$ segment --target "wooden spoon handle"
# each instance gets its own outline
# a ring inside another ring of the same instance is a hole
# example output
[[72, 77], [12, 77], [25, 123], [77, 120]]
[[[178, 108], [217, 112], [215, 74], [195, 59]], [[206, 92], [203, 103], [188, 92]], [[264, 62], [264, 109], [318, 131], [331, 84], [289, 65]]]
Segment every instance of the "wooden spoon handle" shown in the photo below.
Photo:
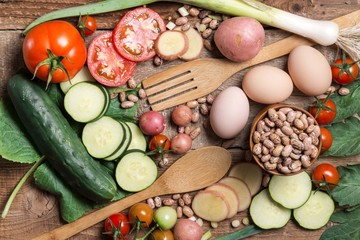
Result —
[[145, 190], [129, 196], [123, 199], [113, 203], [101, 209], [101, 211], [95, 211], [71, 223], [69, 223], [32, 239], [33, 240], [62, 240], [67, 239], [84, 230], [104, 220], [111, 215], [117, 212], [120, 212], [136, 203], [144, 200], [150, 197], [157, 195], [156, 193], [152, 191], [152, 187]]

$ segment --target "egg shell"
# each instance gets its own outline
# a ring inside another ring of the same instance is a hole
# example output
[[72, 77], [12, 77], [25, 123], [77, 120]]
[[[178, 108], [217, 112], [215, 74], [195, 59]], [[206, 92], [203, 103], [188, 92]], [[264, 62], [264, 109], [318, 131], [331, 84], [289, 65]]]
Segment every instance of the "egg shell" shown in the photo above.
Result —
[[291, 77], [296, 87], [307, 96], [315, 96], [320, 95], [326, 92], [331, 85], [332, 81], [332, 76], [331, 67], [324, 55], [319, 51], [312, 47], [303, 45], [295, 48], [290, 53], [288, 59], [288, 70]]
[[292, 94], [293, 88], [293, 83], [288, 73], [279, 68], [271, 66], [265, 65], [261, 65], [253, 68], [245, 74], [242, 83], [242, 88], [248, 97], [254, 101], [265, 104], [270, 104], [277, 103], [281, 102], [285, 100]]
[[241, 88], [235, 86], [231, 86], [222, 91], [215, 99], [212, 105], [210, 113], [210, 123], [212, 128], [216, 135], [222, 138], [227, 139], [233, 138], [237, 136], [245, 126], [248, 120], [249, 114], [249, 101], [247, 97]]

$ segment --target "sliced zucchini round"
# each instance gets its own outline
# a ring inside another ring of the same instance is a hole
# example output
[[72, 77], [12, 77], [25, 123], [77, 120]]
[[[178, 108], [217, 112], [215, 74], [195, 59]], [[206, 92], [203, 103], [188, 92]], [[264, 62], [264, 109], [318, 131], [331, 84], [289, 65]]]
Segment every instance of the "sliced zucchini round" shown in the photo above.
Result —
[[112, 154], [104, 159], [104, 160], [111, 161], [119, 159], [123, 154], [127, 151], [131, 141], [132, 141], [132, 133], [129, 126], [124, 122], [119, 122], [123, 125], [125, 132], [124, 141], [122, 145]]
[[126, 123], [130, 128], [132, 134], [132, 138], [130, 144], [128, 148], [128, 150], [137, 150], [145, 152], [147, 147], [147, 144], [146, 139], [143, 133], [139, 127], [134, 123], [130, 122], [126, 122]]

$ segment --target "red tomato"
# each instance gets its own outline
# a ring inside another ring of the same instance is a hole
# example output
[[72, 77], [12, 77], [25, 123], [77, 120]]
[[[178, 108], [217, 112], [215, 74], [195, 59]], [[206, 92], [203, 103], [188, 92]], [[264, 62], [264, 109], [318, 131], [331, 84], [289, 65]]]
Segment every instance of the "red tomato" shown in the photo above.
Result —
[[348, 57], [347, 58], [345, 53], [344, 52], [342, 58], [339, 58], [331, 65], [332, 75], [333, 78], [336, 83], [344, 85], [348, 84], [357, 79], [359, 74], [359, 67], [357, 63], [352, 58]]
[[153, 220], [153, 210], [148, 204], [144, 203], [135, 203], [129, 210], [128, 217], [130, 222], [133, 223], [135, 223], [137, 219], [141, 221], [143, 227], [149, 227]]
[[166, 27], [164, 22], [160, 15], [154, 11], [148, 8], [143, 7], [139, 7], [126, 13], [120, 20], [116, 26], [113, 32], [113, 39], [115, 48], [118, 52], [123, 57], [136, 62], [149, 60], [151, 58], [155, 56], [154, 43], [160, 33], [166, 30]]
[[312, 116], [314, 116], [319, 124], [329, 124], [332, 122], [336, 115], [336, 106], [334, 102], [330, 99], [326, 98], [318, 100], [310, 107], [309, 111]]
[[166, 136], [162, 134], [159, 134], [152, 137], [149, 142], [149, 149], [152, 151], [156, 151], [159, 153], [161, 153], [165, 151], [170, 149], [170, 141], [167, 136]]
[[104, 234], [108, 237], [114, 239], [123, 239], [122, 237], [126, 236], [129, 232], [130, 230], [130, 226], [129, 221], [126, 215], [121, 213], [117, 213], [110, 216], [110, 217], [105, 220], [104, 227]]
[[81, 16], [78, 23], [78, 27], [82, 36], [88, 36], [92, 34], [96, 31], [97, 27], [96, 19], [94, 17], [90, 16]]
[[321, 189], [326, 190], [333, 189], [339, 182], [339, 175], [338, 171], [334, 165], [327, 163], [322, 163], [315, 168], [312, 173], [312, 179], [314, 183], [315, 186]]
[[23, 56], [25, 64], [31, 73], [41, 80], [54, 83], [67, 81], [76, 75], [83, 67], [86, 61], [86, 46], [81, 36], [76, 28], [68, 22], [59, 20], [56, 20], [43, 23], [35, 27], [28, 32], [23, 43]]
[[112, 39], [112, 31], [108, 31], [100, 34], [93, 39], [90, 44], [88, 49], [88, 53], [87, 64], [90, 72], [93, 77], [100, 83], [104, 85], [112, 87], [116, 87], [124, 84], [130, 79], [134, 72], [136, 67], [136, 63], [123, 58], [116, 52], [113, 46]]
[[331, 147], [333, 140], [331, 132], [326, 128], [324, 127], [320, 127], [321, 134], [321, 138], [322, 144], [321, 153], [325, 152], [327, 150]]

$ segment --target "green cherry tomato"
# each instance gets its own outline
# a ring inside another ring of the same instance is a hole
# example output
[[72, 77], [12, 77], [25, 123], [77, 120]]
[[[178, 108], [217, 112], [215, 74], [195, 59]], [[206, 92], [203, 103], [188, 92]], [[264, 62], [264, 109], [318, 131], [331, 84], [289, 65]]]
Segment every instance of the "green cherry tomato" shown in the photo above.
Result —
[[154, 221], [156, 222], [160, 229], [164, 230], [168, 230], [172, 228], [176, 224], [177, 218], [177, 214], [175, 209], [169, 206], [163, 206], [159, 208], [154, 212]]

